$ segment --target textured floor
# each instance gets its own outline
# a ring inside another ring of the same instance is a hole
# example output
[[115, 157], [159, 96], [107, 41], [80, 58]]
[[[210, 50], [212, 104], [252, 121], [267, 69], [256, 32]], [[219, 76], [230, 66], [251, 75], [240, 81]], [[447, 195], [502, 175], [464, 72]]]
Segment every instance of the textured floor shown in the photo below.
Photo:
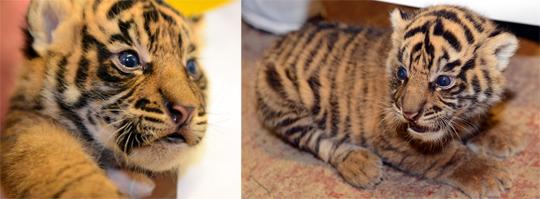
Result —
[[[325, 164], [311, 155], [297, 150], [279, 139], [263, 128], [255, 116], [254, 83], [256, 68], [255, 62], [262, 56], [265, 48], [274, 41], [276, 37], [257, 31], [243, 24], [242, 35], [242, 119], [242, 198], [249, 198], [396, 198], [440, 197], [449, 198], [464, 198], [463, 194], [448, 186], [431, 183], [425, 180], [409, 176], [385, 166], [384, 181], [375, 190], [363, 190], [354, 188], [343, 181], [331, 166]], [[508, 103], [500, 116], [501, 122], [491, 130], [503, 133], [524, 132], [528, 137], [529, 143], [524, 151], [518, 155], [509, 159], [505, 162], [515, 175], [513, 187], [502, 198], [540, 198], [540, 123], [540, 49], [539, 45], [521, 41], [526, 49], [520, 49], [519, 54], [513, 57], [505, 74], [508, 79], [508, 85], [515, 95]]]

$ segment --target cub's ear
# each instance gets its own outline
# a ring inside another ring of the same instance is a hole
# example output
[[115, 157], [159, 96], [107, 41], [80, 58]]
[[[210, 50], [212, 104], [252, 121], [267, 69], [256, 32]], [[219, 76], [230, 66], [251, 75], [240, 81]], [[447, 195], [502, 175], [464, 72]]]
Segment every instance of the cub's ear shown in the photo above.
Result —
[[45, 55], [47, 51], [51, 46], [56, 45], [57, 40], [72, 41], [76, 30], [81, 21], [82, 15], [82, 6], [84, 2], [80, 0], [32, 0], [28, 8], [27, 17], [28, 31], [33, 41], [31, 45], [34, 50], [41, 56]]
[[516, 37], [512, 34], [508, 32], [499, 32], [487, 38], [481, 49], [481, 53], [483, 53], [484, 57], [488, 57], [490, 59], [495, 61], [495, 65], [496, 69], [500, 71], [504, 71], [508, 65], [510, 59], [514, 54], [517, 49], [518, 45], [518, 41]]
[[396, 8], [390, 14], [390, 19], [392, 27], [394, 31], [399, 31], [403, 30], [406, 25], [412, 18], [413, 17], [412, 14], [404, 12]]

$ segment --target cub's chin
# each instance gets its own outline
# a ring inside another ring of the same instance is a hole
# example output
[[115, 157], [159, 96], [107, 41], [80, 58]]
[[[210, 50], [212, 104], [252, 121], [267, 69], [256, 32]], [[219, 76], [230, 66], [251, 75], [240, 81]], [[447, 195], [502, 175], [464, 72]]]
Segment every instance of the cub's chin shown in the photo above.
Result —
[[439, 142], [440, 141], [444, 138], [446, 134], [446, 130], [442, 128], [429, 127], [420, 125], [415, 123], [407, 123], [407, 127], [406, 130], [411, 137], [427, 143]]
[[135, 166], [149, 171], [156, 172], [172, 171], [188, 165], [196, 156], [202, 143], [192, 146], [191, 146], [186, 143], [176, 143], [165, 140], [157, 140], [151, 144], [133, 149], [127, 157], [128, 163]]

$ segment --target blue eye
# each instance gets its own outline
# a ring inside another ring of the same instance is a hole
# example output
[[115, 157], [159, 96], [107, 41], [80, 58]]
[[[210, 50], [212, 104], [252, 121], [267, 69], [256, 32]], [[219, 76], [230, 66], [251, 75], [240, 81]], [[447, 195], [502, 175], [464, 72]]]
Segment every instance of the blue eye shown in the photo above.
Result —
[[128, 68], [134, 68], [140, 65], [140, 62], [137, 53], [131, 50], [127, 50], [120, 53], [118, 57], [119, 63]]
[[194, 59], [189, 59], [186, 64], [186, 68], [188, 72], [189, 73], [191, 74], [189, 75], [196, 75], [198, 70], [197, 63]]
[[438, 76], [436, 80], [436, 84], [441, 87], [445, 87], [449, 86], [452, 82], [452, 80], [449, 76], [443, 75], [439, 75], [441, 76]]
[[407, 79], [407, 72], [405, 68], [401, 66], [398, 69], [398, 70], [396, 74], [397, 78], [401, 80], [403, 80]]

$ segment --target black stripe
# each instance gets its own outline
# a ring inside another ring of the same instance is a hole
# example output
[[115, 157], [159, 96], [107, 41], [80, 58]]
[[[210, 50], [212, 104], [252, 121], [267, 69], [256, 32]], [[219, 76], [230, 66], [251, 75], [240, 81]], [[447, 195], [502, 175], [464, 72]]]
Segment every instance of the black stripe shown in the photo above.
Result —
[[265, 119], [268, 120], [274, 119], [278, 117], [281, 117], [281, 113], [270, 108], [264, 101], [260, 96], [261, 96], [261, 94], [257, 92], [257, 109], [263, 114]]
[[[307, 61], [305, 61], [303, 69], [304, 71], [308, 70], [309, 67], [307, 66], [311, 66], [313, 61], [314, 56], [320, 51], [321, 45], [324, 43], [320, 40], [322, 40], [322, 37], [317, 43], [315, 47], [310, 50], [309, 49], [308, 56], [304, 59]], [[308, 50], [307, 48], [306, 50]]]
[[129, 8], [133, 5], [135, 1], [129, 0], [125, 1], [119, 1], [114, 4], [113, 5], [108, 11], [107, 14], [107, 18], [110, 19], [114, 18], [115, 17], [121, 12]]
[[143, 119], [150, 122], [159, 123], [163, 123], [163, 121], [159, 119], [153, 117], [145, 116], [144, 115]]
[[125, 44], [130, 45], [132, 44], [131, 41], [125, 38], [120, 34], [115, 34], [111, 36], [108, 41], [110, 43], [116, 42], [120, 42]]
[[317, 127], [320, 129], [326, 129], [326, 125], [328, 113], [326, 110], [322, 115], [320, 119], [321, 120], [316, 121]]
[[159, 18], [159, 12], [158, 12], [156, 7], [152, 4], [150, 4], [150, 5], [147, 9], [143, 14], [144, 19], [145, 17], [144, 25], [144, 29], [149, 38], [150, 41], [149, 42], [151, 46], [149, 49], [149, 51], [153, 52], [152, 48], [153, 48], [152, 44], [155, 44], [155, 40], [156, 41], [159, 29], [156, 29], [154, 33], [153, 32], [150, 27], [150, 24], [153, 23], [157, 22]]
[[320, 82], [318, 74], [315, 74], [308, 79], [308, 83], [312, 91], [314, 98], [313, 106], [311, 107], [311, 111], [313, 115], [318, 115], [320, 111], [321, 107], [320, 105], [321, 101], [320, 90]]
[[457, 14], [451, 11], [445, 10], [438, 10], [427, 13], [426, 15], [430, 15], [444, 18], [450, 20], [455, 21], [459, 21]]
[[[447, 19], [459, 25], [463, 28], [464, 32], [465, 35], [469, 44], [471, 44], [474, 42], [474, 38], [469, 28], [460, 21], [460, 19], [458, 19], [457, 14], [453, 12], [445, 10], [440, 10], [432, 13], [429, 15], [433, 15]], [[441, 21], [439, 20], [438, 20], [439, 22]]]
[[461, 61], [459, 59], [457, 60], [456, 60], [452, 62], [448, 63], [444, 66], [443, 71], [450, 71], [456, 67], [457, 66], [461, 65]]
[[23, 31], [25, 38], [25, 43], [23, 49], [24, 54], [26, 58], [30, 60], [35, 58], [39, 57], [39, 55], [32, 46], [34, 42], [34, 39], [30, 33], [31, 32], [27, 29], [29, 28], [25, 28], [21, 30]]
[[461, 70], [459, 74], [458, 75], [459, 78], [466, 82], [467, 82], [466, 78], [465, 76], [467, 71], [475, 67], [475, 61], [476, 57], [473, 57], [467, 61], [461, 68]]
[[472, 82], [471, 83], [473, 87], [473, 89], [476, 95], [477, 94], [481, 91], [481, 89], [479, 81], [478, 76], [474, 75], [472, 79]]
[[403, 53], [405, 49], [405, 48], [400, 49], [402, 50], [398, 50], [398, 60], [401, 64], [403, 61]]
[[101, 65], [100, 67], [99, 65], [97, 72], [97, 76], [101, 79], [107, 82], [114, 83], [122, 82], [123, 80], [122, 78], [109, 74], [111, 73], [107, 70], [107, 66], [103, 65]]
[[129, 31], [131, 28], [132, 24], [134, 24], [134, 22], [135, 21], [131, 20], [129, 21], [123, 22], [125, 21], [120, 21], [118, 22], [118, 26], [120, 30], [123, 37], [123, 39], [127, 40], [128, 45], [129, 44], [132, 44], [133, 42], [130, 35], [129, 36]]
[[491, 97], [493, 93], [492, 85], [490, 84], [492, 84], [492, 80], [488, 71], [486, 70], [482, 70], [483, 75], [487, 82], [487, 88], [484, 92], [487, 97]]
[[143, 12], [143, 15], [145, 22], [149, 21], [153, 22], [157, 22], [158, 18], [158, 13], [155, 9], [151, 8], [150, 9]]
[[503, 33], [503, 31], [499, 29], [496, 29], [496, 30], [490, 33], [488, 37], [494, 37], [502, 33]]
[[285, 91], [281, 81], [282, 81], [277, 71], [276, 70], [275, 65], [272, 63], [268, 63], [266, 66], [266, 81], [270, 88], [272, 88], [275, 92], [279, 93], [282, 97], [286, 97], [287, 95], [287, 93]]
[[91, 125], [95, 125], [96, 123], [92, 116], [90, 111], [87, 111], [87, 112], [86, 116], [88, 121], [89, 121]]
[[418, 42], [418, 43], [414, 45], [411, 51], [410, 56], [412, 60], [412, 56], [418, 51], [421, 50], [423, 44], [422, 42]]
[[70, 107], [62, 102], [62, 100], [60, 96], [56, 96], [56, 100], [57, 104], [59, 107], [61, 112], [61, 116], [70, 121], [73, 123], [82, 137], [87, 143], [94, 143], [95, 141], [87, 129], [82, 122], [83, 121], [82, 119], [77, 113], [70, 109]]
[[[296, 126], [289, 128], [284, 132], [283, 131], [283, 136], [285, 136], [289, 137], [299, 132], [306, 132], [310, 131], [312, 127], [310, 126]], [[297, 144], [296, 142], [295, 144]]]
[[455, 95], [461, 93], [464, 89], [465, 91], [466, 86], [464, 84], [460, 84], [460, 85], [456, 87], [458, 89], [455, 91], [449, 92], [450, 95]]
[[452, 102], [448, 102], [442, 99], [440, 99], [441, 102], [446, 105], [452, 108], [452, 109], [456, 109], [457, 108], [457, 104]]
[[469, 28], [467, 28], [464, 24], [460, 24], [463, 26], [465, 35], [469, 44], [472, 44], [474, 41], [474, 37], [471, 32]]
[[440, 69], [440, 66], [443, 59], [446, 59], [444, 60], [449, 61], [449, 57], [448, 53], [445, 49], [441, 50], [443, 51], [443, 55], [441, 57], [440, 56], [438, 60], [437, 71], [441, 70]]
[[65, 76], [67, 61], [67, 57], [68, 56], [64, 57], [58, 62], [58, 69], [56, 72], [56, 77], [57, 89], [58, 93], [62, 93], [67, 89], [67, 85], [65, 80]]
[[176, 21], [170, 16], [166, 14], [163, 12], [159, 11], [159, 13], [163, 18], [166, 21], [170, 24], [175, 25], [176, 25]]
[[[315, 142], [315, 146], [313, 148], [313, 152], [319, 157], [320, 157], [319, 153], [320, 149], [320, 146], [322, 138], [323, 138], [321, 134], [317, 134], [317, 137]], [[310, 136], [307, 140], [308, 146], [310, 142], [310, 140], [313, 138], [311, 137], [317, 133], [312, 132], [311, 131]]]
[[145, 107], [146, 105], [150, 103], [150, 101], [148, 99], [144, 98], [138, 100], [137, 101], [134, 106], [136, 108], [141, 109]]
[[76, 103], [71, 106], [74, 109], [79, 109], [87, 105], [88, 103], [88, 99], [93, 97], [94, 99], [95, 97], [96, 96], [92, 96], [89, 92], [83, 92], [79, 98], [78, 99]]
[[445, 31], [441, 21], [439, 20], [438, 20], [435, 26], [434, 31], [434, 35], [442, 36], [456, 51], [460, 51], [461, 50], [461, 46], [459, 42], [453, 33], [449, 32], [450, 31]]
[[276, 126], [281, 127], [285, 127], [290, 125], [298, 121], [303, 118], [297, 117], [293, 117], [295, 118], [286, 118], [280, 121], [276, 124]]
[[75, 82], [76, 86], [80, 89], [82, 89], [84, 88], [84, 84], [87, 79], [88, 75], [89, 65], [89, 60], [86, 58], [84, 57], [83, 56], [79, 62], [79, 66], [76, 73]]
[[101, 4], [101, 0], [96, 0], [93, 2], [93, 6], [91, 7], [93, 7], [93, 11], [96, 11], [99, 4]]
[[424, 39], [424, 50], [427, 55], [429, 55], [429, 59], [427, 65], [428, 70], [431, 70], [433, 64], [434, 56], [434, 47], [431, 43], [429, 34], [429, 30], [426, 30], [426, 35]]
[[425, 33], [428, 27], [430, 22], [427, 22], [422, 25], [418, 27], [413, 28], [407, 31], [404, 35], [404, 39], [406, 39], [415, 35], [419, 33]]
[[484, 31], [483, 27], [469, 14], [467, 14], [465, 15], [466, 19], [468, 19], [470, 21], [478, 32], [482, 32]]
[[[181, 32], [178, 36], [178, 44], [179, 48], [182, 48], [183, 44], [183, 38]], [[192, 45], [189, 46], [188, 54], [189, 53], [190, 53], [194, 51], [195, 51], [195, 47]], [[189, 51], [189, 50], [193, 50], [191, 51]]]

